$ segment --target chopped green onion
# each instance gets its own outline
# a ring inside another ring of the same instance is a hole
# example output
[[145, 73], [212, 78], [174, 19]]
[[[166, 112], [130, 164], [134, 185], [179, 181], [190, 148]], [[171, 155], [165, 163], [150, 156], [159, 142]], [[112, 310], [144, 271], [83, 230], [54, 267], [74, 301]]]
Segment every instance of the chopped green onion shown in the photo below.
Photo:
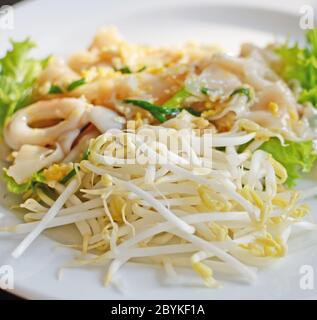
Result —
[[69, 173], [60, 180], [60, 183], [65, 184], [72, 178], [76, 175], [76, 170], [74, 169], [72, 169]]
[[82, 160], [88, 160], [88, 158], [90, 154], [90, 150], [88, 147], [83, 154]]
[[185, 110], [191, 114], [198, 117], [201, 115], [201, 112], [196, 110], [192, 108], [184, 108], [181, 110]]
[[137, 69], [137, 73], [139, 73], [145, 70], [146, 70], [146, 66], [144, 66], [138, 70]]
[[[60, 183], [65, 184], [72, 178], [76, 175], [76, 171], [74, 167], [69, 173], [60, 180]], [[83, 154], [82, 159], [83, 160], [88, 160], [88, 159], [90, 152], [89, 148], [87, 148]], [[77, 169], [80, 170], [80, 168]]]
[[179, 113], [179, 109], [175, 109], [162, 107], [155, 105], [146, 101], [140, 100], [127, 99], [123, 101], [125, 103], [129, 103], [139, 107], [146, 110], [150, 112], [154, 118], [160, 122], [165, 122], [167, 119], [166, 115], [175, 115]]
[[162, 105], [163, 107], [174, 108], [180, 108], [184, 102], [186, 98], [190, 97], [192, 95], [184, 88], [183, 88], [180, 90], [172, 97]]
[[173, 108], [164, 106], [158, 106], [153, 104], [146, 101], [140, 100], [127, 99], [122, 102], [132, 104], [146, 110], [150, 112], [154, 118], [160, 122], [165, 122], [167, 119], [168, 121], [167, 116], [175, 116], [181, 112], [183, 110], [185, 110], [192, 114], [196, 116], [201, 114], [191, 108]]
[[129, 67], [126, 66], [118, 70], [119, 71], [123, 74], [131, 74], [132, 73]]
[[52, 85], [49, 90], [48, 93], [51, 94], [59, 94], [63, 93], [63, 91], [60, 87], [56, 85]]
[[69, 84], [67, 88], [67, 91], [72, 91], [79, 87], [80, 86], [85, 84], [86, 83], [85, 78], [83, 78], [78, 80], [77, 80]]
[[205, 87], [202, 87], [200, 91], [201, 91], [202, 94], [207, 95], [208, 95], [208, 93], [209, 89]]
[[229, 96], [231, 97], [237, 94], [244, 95], [248, 98], [247, 99], [248, 102], [251, 101], [252, 96], [251, 95], [251, 90], [248, 88], [243, 87], [239, 88], [233, 91], [231, 95]]

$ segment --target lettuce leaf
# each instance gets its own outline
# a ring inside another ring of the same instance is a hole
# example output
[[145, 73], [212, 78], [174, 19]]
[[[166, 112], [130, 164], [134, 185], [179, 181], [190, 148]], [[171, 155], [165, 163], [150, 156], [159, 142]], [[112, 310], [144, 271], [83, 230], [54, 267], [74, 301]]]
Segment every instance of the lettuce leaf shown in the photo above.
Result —
[[299, 103], [311, 102], [315, 108], [317, 105], [317, 33], [317, 29], [312, 29], [307, 31], [306, 35], [306, 39], [304, 47], [300, 47], [298, 43], [291, 45], [287, 43], [277, 48], [276, 53], [282, 58], [283, 66], [279, 72], [283, 79], [288, 82], [294, 80], [298, 82], [302, 89], [299, 98]]
[[317, 157], [316, 152], [314, 149], [312, 141], [305, 141], [301, 142], [287, 141], [285, 146], [282, 145], [279, 139], [275, 138], [272, 138], [260, 146], [260, 149], [265, 151], [271, 154], [275, 160], [281, 163], [285, 168], [287, 170], [288, 176], [286, 183], [289, 187], [295, 186], [295, 180], [300, 177], [301, 173], [310, 171]]
[[11, 41], [12, 49], [8, 51], [4, 57], [0, 59], [0, 136], [4, 126], [13, 113], [27, 105], [31, 102], [31, 100], [35, 82], [39, 74], [47, 64], [48, 58], [40, 60], [29, 58], [29, 53], [36, 45], [28, 39], [24, 41], [18, 42]]
[[12, 193], [19, 194], [23, 194], [25, 193], [32, 188], [38, 183], [43, 183], [45, 182], [45, 178], [41, 172], [36, 173], [26, 182], [22, 184], [18, 184], [14, 179], [7, 174], [7, 170], [3, 168], [3, 173], [4, 181], [6, 182], [7, 190]]

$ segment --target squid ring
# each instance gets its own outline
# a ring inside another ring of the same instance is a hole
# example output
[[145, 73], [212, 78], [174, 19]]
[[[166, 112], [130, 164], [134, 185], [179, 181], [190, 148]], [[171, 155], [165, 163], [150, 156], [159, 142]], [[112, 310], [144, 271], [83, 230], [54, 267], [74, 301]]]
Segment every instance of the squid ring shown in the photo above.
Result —
[[[16, 150], [25, 144], [30, 144], [43, 146], [54, 143], [63, 133], [81, 128], [89, 122], [87, 111], [91, 108], [83, 99], [67, 98], [63, 98], [61, 99], [57, 99], [37, 102], [21, 110], [14, 114], [11, 120], [4, 130], [4, 138], [7, 145]], [[59, 120], [57, 124], [43, 128], [36, 128], [30, 126], [33, 123], [49, 121]]]

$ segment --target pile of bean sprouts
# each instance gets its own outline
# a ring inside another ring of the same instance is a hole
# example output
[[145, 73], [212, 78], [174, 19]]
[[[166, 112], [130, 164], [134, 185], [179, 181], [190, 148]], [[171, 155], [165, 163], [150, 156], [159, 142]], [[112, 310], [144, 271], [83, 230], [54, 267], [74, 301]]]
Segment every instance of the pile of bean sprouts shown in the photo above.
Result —
[[[240, 146], [246, 145], [255, 137], [255, 133], [240, 131], [225, 133], [198, 132], [193, 129], [179, 130], [165, 126], [144, 125], [134, 130], [115, 130], [105, 133], [90, 141], [88, 158], [75, 165], [76, 175], [65, 185], [52, 180], [48, 185], [55, 192], [49, 195], [42, 190], [37, 191], [37, 197], [27, 199], [21, 206], [27, 210], [24, 223], [6, 227], [1, 230], [26, 235], [12, 254], [16, 258], [22, 255], [45, 229], [76, 223], [83, 240], [75, 246], [81, 250], [81, 255], [72, 262], [72, 267], [92, 264], [105, 265], [105, 283], [109, 285], [120, 268], [131, 261], [136, 263], [162, 266], [169, 277], [175, 277], [182, 272], [178, 267], [189, 268], [198, 274], [207, 286], [215, 287], [219, 285], [217, 274], [229, 274], [238, 280], [253, 281], [256, 277], [257, 269], [267, 266], [287, 254], [288, 244], [294, 226], [301, 230], [316, 230], [316, 225], [304, 220], [309, 208], [302, 201], [301, 192], [287, 189], [284, 184], [287, 177], [286, 169], [265, 152], [260, 150], [250, 151], [251, 142], [241, 153]], [[208, 144], [207, 152], [203, 152], [199, 146]], [[175, 149], [171, 146], [176, 142], [183, 147]], [[161, 134], [168, 138], [164, 141], [160, 138]]]

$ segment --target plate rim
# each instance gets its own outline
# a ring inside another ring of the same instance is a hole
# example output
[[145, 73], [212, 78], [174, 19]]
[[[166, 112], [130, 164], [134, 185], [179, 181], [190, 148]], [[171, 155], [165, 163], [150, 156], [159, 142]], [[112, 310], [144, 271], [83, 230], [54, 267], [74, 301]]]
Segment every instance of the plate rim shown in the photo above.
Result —
[[[240, 0], [239, 5], [243, 6], [247, 5], [251, 5], [257, 8], [276, 10], [286, 12], [290, 14], [296, 14], [297, 3], [300, 3], [297, 0], [291, 3], [285, 1], [282, 5], [276, 6], [276, 1], [272, 0], [266, 0], [266, 3], [255, 2], [251, 0]], [[46, 293], [42, 292], [39, 296], [35, 290], [29, 287], [24, 287], [17, 282], [15, 285], [16, 288], [12, 290], [4, 290], [17, 296], [21, 298], [30, 299], [59, 299], [54, 296], [50, 296]], [[32, 0], [26, 0], [16, 4], [12, 6], [19, 12], [25, 8], [31, 5], [35, 5], [40, 3], [44, 4], [46, 1]], [[205, 3], [218, 5], [219, 3], [229, 5], [229, 6], [233, 4], [237, 5], [237, 2], [233, 0], [218, 1], [218, 0], [211, 1], [205, 0], [201, 0], [200, 3]], [[189, 4], [187, 3], [197, 4], [196, 0], [186, 0], [181, 2], [180, 0], [160, 0], [165, 3], [174, 3], [176, 4], [183, 3]], [[317, 293], [314, 293], [310, 299], [317, 299]], [[308, 0], [307, 3], [311, 2], [312, 3], [316, 4], [317, 1], [312, 1]], [[155, 0], [148, 1], [147, 2], [155, 3]], [[144, 2], [144, 0], [136, 0], [134, 1]], [[50, 242], [55, 242], [50, 239], [46, 239]], [[111, 0], [111, 2], [116, 2], [115, 0]], [[47, 237], [42, 235], [41, 235], [41, 237]], [[59, 298], [63, 300], [63, 297]], [[114, 300], [111, 297], [110, 300]], [[0, 251], [1, 254], [1, 248]]]

